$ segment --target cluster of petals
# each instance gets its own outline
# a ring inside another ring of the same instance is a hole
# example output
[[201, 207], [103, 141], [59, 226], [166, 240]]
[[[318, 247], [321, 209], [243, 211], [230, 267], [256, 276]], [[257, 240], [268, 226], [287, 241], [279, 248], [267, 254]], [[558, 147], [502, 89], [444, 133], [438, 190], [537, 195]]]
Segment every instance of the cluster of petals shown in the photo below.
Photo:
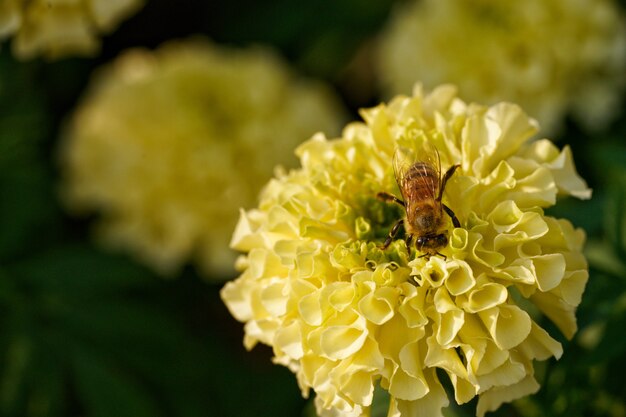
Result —
[[615, 0], [536, 0], [514, 1], [486, 0], [421, 0], [410, 2], [397, 10], [380, 42], [379, 61], [381, 82], [388, 94], [408, 93], [416, 81], [423, 82], [428, 89], [443, 83], [456, 83], [462, 96], [468, 100], [491, 104], [505, 100], [517, 103], [531, 116], [538, 120], [545, 135], [560, 131], [566, 114], [571, 113], [590, 130], [602, 128], [614, 117], [620, 107], [621, 93], [626, 85], [626, 18]]
[[[388, 104], [361, 111], [364, 121], [348, 124], [340, 138], [329, 140], [319, 133], [297, 149], [302, 168], [278, 175], [265, 186], [258, 208], [242, 212], [232, 240], [233, 248], [246, 253], [237, 260], [241, 275], [223, 288], [221, 296], [235, 318], [245, 324], [244, 345], [250, 349], [259, 342], [273, 347], [274, 361], [292, 370], [305, 397], [313, 389], [319, 416], [357, 417], [369, 414], [376, 386], [390, 393], [389, 417], [438, 417], [449, 401], [439, 376], [447, 375], [459, 405], [478, 396], [477, 415], [481, 416], [505, 403], [536, 391], [540, 387], [534, 376], [534, 361], [560, 357], [563, 347], [539, 323], [550, 320], [569, 339], [576, 331], [575, 313], [589, 274], [582, 251], [585, 235], [568, 221], [544, 215], [544, 209], [555, 204], [559, 195], [588, 199], [591, 192], [574, 168], [570, 148], [558, 149], [547, 139], [528, 141], [537, 131], [537, 124], [516, 105], [503, 102], [490, 107], [462, 102], [454, 86], [442, 85], [426, 95], [418, 85], [412, 97], [397, 96]], [[396, 147], [412, 147], [426, 140], [438, 149], [443, 170], [454, 164], [461, 165], [446, 186], [443, 200], [456, 214], [462, 227], [448, 225], [449, 242], [439, 255], [420, 257], [414, 247], [410, 254], [400, 236], [384, 251], [380, 245], [402, 210], [375, 197], [382, 190], [399, 196], [391, 161]]]
[[113, 31], [120, 21], [137, 11], [143, 4], [145, 0], [1, 0], [0, 5], [0, 39], [13, 36], [13, 51], [18, 58], [29, 59], [38, 55], [55, 58], [73, 54], [85, 55], [95, 53], [100, 46], [99, 35]]
[[295, 77], [285, 63], [271, 51], [261, 48], [237, 49], [220, 46], [202, 38], [167, 43], [156, 51], [140, 49], [130, 50], [98, 72], [67, 128], [60, 153], [63, 178], [62, 193], [68, 208], [77, 213], [97, 213], [97, 235], [107, 244], [128, 250], [163, 274], [173, 274], [187, 261], [196, 261], [205, 275], [214, 278], [232, 276], [235, 256], [228, 246], [240, 207], [253, 207], [262, 186], [269, 180], [277, 164], [296, 165], [293, 149], [319, 129], [335, 134], [343, 123], [342, 110], [333, 92], [326, 85]]

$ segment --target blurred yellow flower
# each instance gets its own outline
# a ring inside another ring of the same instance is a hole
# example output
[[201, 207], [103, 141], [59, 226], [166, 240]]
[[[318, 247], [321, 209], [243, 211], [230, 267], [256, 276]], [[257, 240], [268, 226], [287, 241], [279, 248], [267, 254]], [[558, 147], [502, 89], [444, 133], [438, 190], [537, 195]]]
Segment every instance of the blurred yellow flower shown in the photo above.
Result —
[[514, 1], [484, 0], [421, 0], [412, 2], [397, 10], [379, 44], [378, 63], [382, 87], [389, 94], [408, 93], [415, 82], [422, 82], [427, 89], [446, 82], [457, 83], [461, 94], [469, 100], [490, 104], [502, 101], [511, 101], [520, 105], [533, 117], [539, 120], [543, 133], [556, 133], [562, 126], [566, 113], [571, 112], [590, 129], [602, 128], [620, 109], [620, 93], [626, 85], [626, 20], [613, 0], [536, 0]]
[[120, 21], [137, 11], [143, 4], [145, 0], [1, 0], [0, 5], [0, 39], [13, 35], [13, 48], [15, 55], [22, 59], [29, 59], [40, 54], [50, 58], [56, 58], [73, 54], [86, 55], [92, 54], [98, 50], [100, 44], [98, 39], [99, 35], [113, 31]]
[[[507, 402], [536, 391], [540, 387], [533, 376], [533, 361], [561, 356], [562, 346], [538, 324], [542, 312], [569, 339], [576, 331], [575, 312], [589, 275], [582, 249], [585, 235], [568, 221], [545, 215], [543, 209], [555, 204], [558, 194], [587, 199], [592, 193], [575, 171], [569, 147], [559, 151], [549, 140], [527, 141], [537, 130], [537, 124], [516, 105], [500, 103], [490, 107], [460, 101], [455, 87], [444, 85], [425, 95], [418, 85], [412, 97], [398, 96], [389, 103], [361, 112], [365, 121], [348, 124], [341, 138], [327, 141], [320, 133], [297, 149], [302, 168], [276, 176], [265, 188], [258, 208], [242, 213], [232, 240], [233, 247], [248, 254], [238, 260], [241, 276], [223, 288], [221, 296], [235, 318], [245, 324], [244, 345], [249, 349], [259, 342], [272, 346], [276, 361], [295, 372], [304, 397], [313, 388], [320, 416], [368, 416], [376, 384], [391, 394], [389, 417], [437, 417], [449, 402], [435, 370], [447, 373], [459, 404], [479, 396], [477, 414], [481, 416]], [[461, 165], [446, 185], [443, 202], [455, 212], [461, 227], [446, 222], [450, 242], [438, 254], [428, 257], [407, 249], [400, 235], [385, 251], [380, 248], [391, 226], [402, 214], [401, 208], [376, 198], [378, 191], [399, 195], [391, 160], [396, 148], [415, 148], [426, 142], [438, 148], [443, 170], [455, 164]]]
[[296, 79], [282, 60], [269, 51], [259, 48], [240, 50], [219, 47], [207, 41], [199, 39], [168, 43], [155, 52], [131, 50], [100, 72], [72, 120], [61, 152], [65, 182], [62, 190], [68, 206], [78, 212], [96, 211], [101, 214], [99, 231], [103, 239], [110, 244], [129, 248], [145, 261], [167, 275], [193, 257], [208, 275], [232, 275], [235, 253], [227, 247], [241, 207], [251, 207], [256, 204], [258, 193], [270, 177], [276, 164], [296, 165], [293, 148], [319, 130], [332, 133], [339, 133], [344, 113], [330, 89], [319, 83]]

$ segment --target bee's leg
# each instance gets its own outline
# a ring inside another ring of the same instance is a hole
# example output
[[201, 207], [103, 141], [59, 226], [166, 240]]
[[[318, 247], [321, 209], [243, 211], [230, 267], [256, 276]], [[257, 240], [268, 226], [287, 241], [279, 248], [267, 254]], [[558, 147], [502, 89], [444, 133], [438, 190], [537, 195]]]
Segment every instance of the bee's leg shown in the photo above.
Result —
[[386, 192], [378, 192], [376, 196], [379, 200], [390, 202], [388, 201], [394, 202], [404, 207], [405, 206], [404, 202], [391, 194], [390, 194]]
[[[432, 255], [433, 256], [431, 253], [425, 253], [421, 255], [417, 258], [423, 258], [423, 257], [427, 258], [428, 261]], [[442, 257], [443, 257], [444, 261], [448, 260], [447, 259], [447, 257], [445, 255], [438, 252], [433, 253]]]
[[460, 224], [460, 223], [453, 211], [448, 207], [444, 204], [442, 204], [444, 210], [450, 217], [453, 223], [454, 227], [461, 227]]
[[404, 221], [403, 219], [399, 219], [394, 225], [391, 229], [388, 235], [388, 236], [382, 246], [378, 247], [384, 251], [391, 243], [394, 238], [398, 232], [400, 227], [403, 225]]
[[406, 235], [405, 242], [406, 248], [408, 255], [409, 259], [411, 256], [411, 246], [413, 235], [409, 234]]
[[437, 201], [441, 201], [445, 187], [447, 182], [452, 176], [457, 168], [461, 166], [458, 164], [451, 166], [444, 175], [443, 179], [442, 177], [441, 185], [439, 189], [439, 194], [437, 198]]

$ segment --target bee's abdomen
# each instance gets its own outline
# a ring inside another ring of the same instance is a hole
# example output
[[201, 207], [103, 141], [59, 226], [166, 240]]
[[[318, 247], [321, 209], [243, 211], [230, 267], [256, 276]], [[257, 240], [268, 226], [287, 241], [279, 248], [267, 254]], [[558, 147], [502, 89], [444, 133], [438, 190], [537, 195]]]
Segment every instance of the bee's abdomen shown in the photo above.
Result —
[[418, 201], [427, 198], [432, 198], [438, 190], [439, 182], [438, 174], [432, 165], [424, 162], [417, 162], [408, 169], [404, 179], [405, 183], [405, 191], [412, 197], [418, 200]]

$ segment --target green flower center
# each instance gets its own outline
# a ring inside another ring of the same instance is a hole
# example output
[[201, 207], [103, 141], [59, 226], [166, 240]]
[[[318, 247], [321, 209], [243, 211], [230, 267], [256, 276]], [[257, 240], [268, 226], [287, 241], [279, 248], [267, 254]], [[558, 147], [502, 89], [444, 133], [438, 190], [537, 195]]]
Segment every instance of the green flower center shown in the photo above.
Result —
[[[363, 198], [359, 205], [358, 209], [356, 210], [357, 218], [355, 222], [355, 232], [358, 239], [368, 241], [373, 241], [381, 245], [387, 237], [394, 224], [405, 216], [405, 212], [403, 208], [397, 204], [384, 202], [372, 195]], [[397, 239], [404, 239], [404, 230], [401, 229], [396, 236]]]

